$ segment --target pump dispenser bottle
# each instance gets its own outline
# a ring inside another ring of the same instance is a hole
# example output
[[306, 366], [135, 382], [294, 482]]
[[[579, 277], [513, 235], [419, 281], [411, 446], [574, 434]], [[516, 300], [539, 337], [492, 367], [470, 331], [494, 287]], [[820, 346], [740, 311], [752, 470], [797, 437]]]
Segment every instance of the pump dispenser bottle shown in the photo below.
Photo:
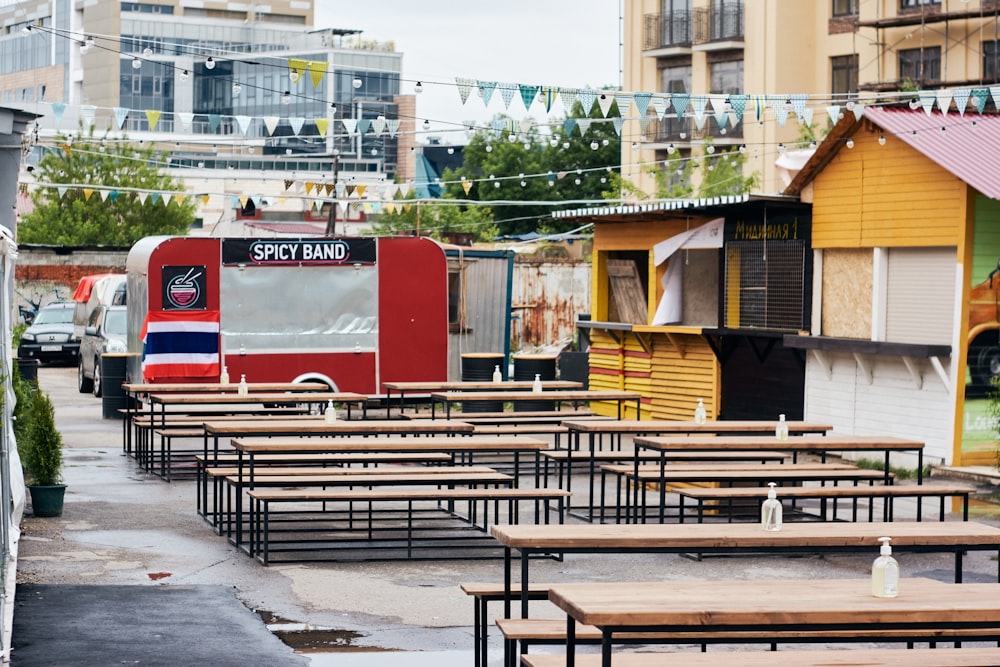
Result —
[[224, 365], [222, 368], [220, 375], [220, 385], [230, 385], [230, 377], [228, 372], [228, 368]]
[[707, 419], [707, 414], [705, 406], [702, 398], [699, 398], [697, 404], [694, 414], [694, 422], [697, 424], [704, 424]]
[[237, 392], [239, 396], [247, 396], [249, 392], [248, 386], [245, 374], [241, 374], [241, 378], [239, 383]]
[[329, 400], [324, 412], [324, 419], [325, 423], [330, 424], [335, 423], [337, 419], [337, 415], [332, 400]]
[[890, 545], [891, 537], [880, 537], [879, 541], [883, 543], [880, 549], [880, 556], [874, 561], [872, 569], [872, 593], [874, 597], [891, 598], [898, 596], [899, 567], [897, 562], [892, 556], [892, 550]]
[[782, 526], [782, 505], [777, 499], [776, 495], [775, 482], [768, 483], [769, 488], [767, 498], [762, 505], [761, 514], [761, 523], [764, 530], [772, 532], [780, 531]]
[[542, 393], [542, 384], [540, 374], [535, 374], [532, 386], [532, 391], [535, 393]]
[[492, 376], [492, 381], [495, 383], [502, 383], [502, 374], [499, 365], [495, 365]]
[[780, 440], [787, 440], [789, 435], [788, 425], [786, 421], [785, 414], [780, 414], [778, 423], [776, 424], [775, 433], [776, 438]]

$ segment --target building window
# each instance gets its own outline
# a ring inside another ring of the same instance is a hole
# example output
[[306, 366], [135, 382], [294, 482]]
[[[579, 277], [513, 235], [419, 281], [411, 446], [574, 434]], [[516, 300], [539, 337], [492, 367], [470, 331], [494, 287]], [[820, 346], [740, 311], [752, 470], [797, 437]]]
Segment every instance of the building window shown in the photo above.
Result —
[[992, 41], [986, 41], [982, 43], [983, 63], [983, 78], [990, 81], [997, 81], [1000, 77], [1000, 50], [997, 39]]
[[917, 83], [932, 81], [940, 81], [941, 71], [941, 47], [929, 47], [921, 49], [909, 49], [899, 51], [899, 80], [907, 80]]
[[858, 90], [858, 76], [859, 66], [857, 53], [852, 55], [836, 56], [831, 58], [831, 91], [832, 95], [846, 95], [855, 94]]
[[832, 14], [834, 17], [849, 16], [856, 16], [858, 13], [858, 0], [833, 0], [832, 7]]
[[900, 0], [900, 9], [902, 10], [915, 9], [924, 6], [941, 6], [941, 0]]
[[710, 93], [739, 94], [743, 92], [744, 60], [733, 60], [710, 63]]

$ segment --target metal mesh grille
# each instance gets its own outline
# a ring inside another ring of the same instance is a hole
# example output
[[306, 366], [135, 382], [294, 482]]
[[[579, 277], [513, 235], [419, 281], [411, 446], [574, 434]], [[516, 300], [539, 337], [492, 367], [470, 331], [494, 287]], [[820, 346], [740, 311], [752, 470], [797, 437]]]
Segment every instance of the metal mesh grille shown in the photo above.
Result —
[[803, 327], [804, 316], [805, 242], [801, 241], [770, 242], [756, 240], [732, 242], [726, 244], [725, 309], [725, 327], [733, 328], [799, 329]]

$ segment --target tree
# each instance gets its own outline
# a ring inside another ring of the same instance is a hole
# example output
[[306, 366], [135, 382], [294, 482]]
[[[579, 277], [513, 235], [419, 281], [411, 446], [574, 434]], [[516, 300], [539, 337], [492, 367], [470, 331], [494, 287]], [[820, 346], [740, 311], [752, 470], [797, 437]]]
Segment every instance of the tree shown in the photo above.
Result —
[[760, 172], [754, 172], [748, 176], [744, 176], [744, 167], [746, 160], [746, 155], [733, 148], [726, 151], [716, 152], [710, 141], [706, 143], [706, 154], [700, 158], [701, 176], [701, 182], [698, 191], [698, 197], [711, 197], [744, 194], [749, 193], [760, 186]]
[[[92, 127], [87, 138], [72, 140], [66, 136], [57, 137], [57, 148], [50, 149], [39, 162], [35, 177], [41, 185], [31, 194], [35, 209], [21, 220], [18, 227], [18, 241], [24, 243], [41, 243], [59, 245], [79, 245], [90, 244], [128, 246], [146, 236], [158, 234], [184, 235], [194, 219], [195, 204], [186, 198], [179, 203], [172, 193], [184, 190], [174, 179], [160, 171], [157, 162], [158, 154], [150, 147], [135, 147], [125, 141], [96, 140]], [[144, 202], [139, 193], [151, 193]], [[83, 190], [91, 185], [95, 188], [89, 194]], [[101, 190], [109, 191], [106, 200], [102, 195]]]
[[382, 236], [402, 234], [428, 236], [441, 240], [445, 233], [452, 232], [472, 233], [477, 241], [492, 240], [496, 235], [496, 229], [492, 222], [492, 213], [488, 207], [466, 206], [454, 201], [449, 203], [446, 198], [438, 202], [413, 202], [412, 194], [408, 199], [397, 202], [396, 212], [391, 213], [381, 212], [373, 226], [375, 233]]

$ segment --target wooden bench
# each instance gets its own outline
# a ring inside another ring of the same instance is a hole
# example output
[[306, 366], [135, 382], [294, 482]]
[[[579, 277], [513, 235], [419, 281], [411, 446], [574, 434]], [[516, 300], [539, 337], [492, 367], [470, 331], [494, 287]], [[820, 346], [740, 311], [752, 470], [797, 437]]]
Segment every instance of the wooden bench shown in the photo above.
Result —
[[[777, 663], [784, 667], [898, 667], [989, 667], [1000, 664], [1000, 648], [923, 649], [902, 649], [878, 648], [849, 650], [801, 650], [783, 651], [777, 654], [769, 651], [753, 651], [698, 653], [681, 652], [663, 653], [614, 653], [614, 667], [660, 667], [667, 665], [682, 667], [713, 667], [726, 662], [738, 664], [742, 667], [774, 667]], [[521, 656], [522, 667], [566, 667], [566, 655], [525, 654]], [[581, 667], [600, 667], [602, 657], [598, 654], [576, 655], [576, 666]]]
[[[503, 582], [473, 582], [460, 584], [461, 591], [473, 598], [474, 610], [474, 667], [486, 667], [488, 658], [489, 604], [502, 601], [506, 598], [506, 590]], [[548, 590], [550, 585], [546, 583], [529, 584], [526, 595], [529, 600], [539, 601], [548, 600]], [[511, 594], [521, 597], [521, 587], [515, 583], [511, 588]]]
[[[944, 483], [916, 485], [864, 486], [782, 487], [776, 490], [780, 499], [787, 499], [793, 502], [802, 499], [817, 499], [821, 501], [819, 519], [827, 521], [827, 502], [830, 500], [833, 520], [837, 518], [837, 500], [852, 500], [852, 521], [858, 521], [858, 499], [869, 499], [868, 520], [873, 521], [875, 499], [883, 499], [882, 521], [892, 521], [894, 517], [894, 500], [900, 498], [917, 498], [916, 521], [922, 521], [922, 498], [939, 498], [939, 520], [944, 521], [946, 514], [945, 499], [951, 497], [960, 497], [963, 503], [962, 519], [968, 521], [969, 496], [978, 490], [974, 487], [964, 484]], [[706, 502], [726, 503], [727, 515], [731, 521], [737, 508], [734, 501], [758, 500], [762, 502], [765, 496], [760, 488], [676, 488], [671, 489], [681, 497], [678, 506], [680, 521], [684, 521], [684, 498], [696, 500], [698, 522], [702, 522]], [[759, 519], [759, 502], [752, 507], [751, 518]]]
[[[565, 410], [518, 411], [506, 412], [463, 412], [455, 411], [451, 418], [468, 423], [481, 424], [504, 424], [513, 422], [528, 423], [557, 423], [563, 420], [572, 419], [585, 419], [590, 418], [609, 419], [606, 417], [598, 415], [587, 409], [569, 409]], [[415, 420], [432, 418], [431, 413], [413, 413], [405, 415], [407, 419]]]
[[[414, 558], [418, 552], [425, 557], [442, 558], [469, 558], [468, 550], [455, 548], [468, 540], [467, 529], [472, 529], [482, 537], [475, 546], [499, 553], [496, 542], [488, 534], [489, 525], [501, 520], [500, 504], [506, 504], [506, 520], [519, 522], [520, 502], [535, 502], [534, 523], [549, 522], [553, 502], [558, 521], [562, 523], [564, 503], [569, 494], [559, 489], [506, 488], [356, 488], [348, 490], [314, 489], [253, 489], [248, 492], [251, 502], [249, 553], [265, 565], [271, 563], [271, 555], [275, 550], [299, 553], [309, 551], [361, 550], [360, 559], [371, 559], [376, 551], [403, 551], [406, 559]], [[271, 539], [271, 505], [302, 504], [322, 504], [320, 515], [330, 516], [327, 504], [347, 504], [347, 525], [333, 526], [339, 530], [336, 535], [322, 533], [314, 526], [305, 538], [286, 540], [276, 545]], [[463, 535], [456, 535], [456, 523], [431, 524], [429, 530], [444, 531], [443, 535], [434, 540], [422, 532], [415, 538], [414, 517], [416, 503], [433, 503], [440, 512], [447, 503], [447, 517], [462, 519]], [[380, 530], [376, 541], [373, 508], [376, 503], [393, 503], [405, 506], [405, 527], [394, 525]], [[345, 540], [343, 531], [354, 528], [354, 522], [361, 524], [361, 540], [341, 545], [335, 543]], [[352, 507], [358, 503], [369, 507], [362, 520], [356, 517]], [[466, 502], [467, 508], [464, 514], [456, 512], [454, 503]], [[489, 503], [493, 503], [493, 520], [490, 521]]]

